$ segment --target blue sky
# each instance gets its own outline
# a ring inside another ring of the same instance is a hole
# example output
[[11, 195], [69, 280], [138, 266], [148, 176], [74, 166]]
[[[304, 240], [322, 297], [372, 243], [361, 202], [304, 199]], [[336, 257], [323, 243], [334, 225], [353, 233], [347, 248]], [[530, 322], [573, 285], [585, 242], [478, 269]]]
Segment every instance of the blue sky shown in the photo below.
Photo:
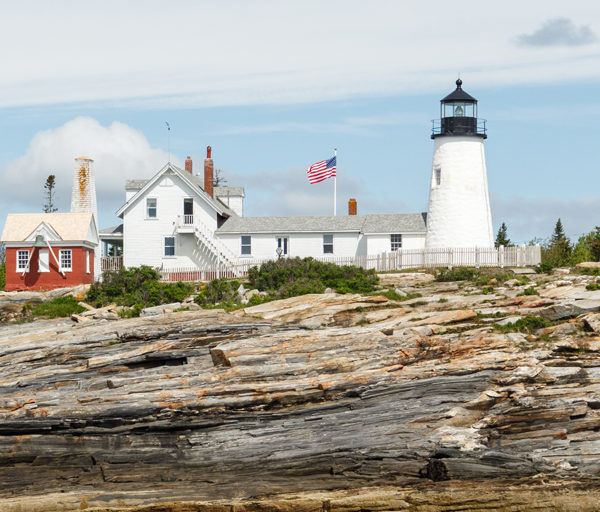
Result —
[[57, 176], [57, 203], [61, 211], [68, 210], [74, 158], [83, 154], [95, 160], [101, 228], [118, 223], [114, 213], [124, 200], [124, 179], [151, 177], [168, 159], [166, 120], [171, 124], [171, 160], [179, 165], [190, 154], [199, 173], [207, 144], [212, 146], [215, 167], [222, 169], [231, 186], [245, 186], [247, 216], [331, 214], [332, 182], [309, 186], [304, 169], [313, 162], [331, 156], [334, 147], [338, 147], [338, 214], [344, 214], [349, 196], [358, 199], [359, 213], [426, 211], [433, 144], [429, 137], [431, 120], [439, 115], [439, 100], [452, 90], [459, 71], [464, 89], [479, 100], [479, 116], [488, 120], [487, 163], [494, 229], [506, 221], [511, 239], [520, 242], [549, 236], [559, 216], [571, 238], [600, 226], [600, 197], [596, 151], [600, 105], [600, 5], [587, 1], [507, 1], [497, 6], [464, 0], [460, 12], [446, 2], [332, 0], [328, 1], [151, 1], [120, 3], [109, 0], [98, 5], [61, 1], [4, 7], [0, 45], [11, 50], [4, 55], [0, 91], [0, 220], [10, 212], [41, 211], [44, 182], [50, 172]]

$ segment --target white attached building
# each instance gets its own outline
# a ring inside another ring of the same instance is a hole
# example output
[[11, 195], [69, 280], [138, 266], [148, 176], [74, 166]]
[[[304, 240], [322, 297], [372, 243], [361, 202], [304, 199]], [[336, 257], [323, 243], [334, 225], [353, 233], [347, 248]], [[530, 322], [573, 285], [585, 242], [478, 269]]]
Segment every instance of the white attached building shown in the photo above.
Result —
[[[193, 268], [202, 269], [219, 264], [226, 267], [257, 259], [266, 260], [281, 257], [352, 258], [405, 249], [422, 249], [425, 243], [426, 227], [426, 214], [381, 214], [355, 215], [356, 203], [352, 199], [348, 216], [277, 217], [243, 217], [244, 188], [238, 187], [203, 187], [204, 183], [213, 183], [212, 160], [209, 156], [204, 163], [204, 180], [192, 173], [192, 161], [188, 158], [185, 171], [169, 163], [148, 180], [131, 180], [126, 182], [126, 201], [116, 214], [123, 219], [123, 225], [101, 230], [100, 237], [104, 246], [104, 255], [109, 256], [108, 246], [122, 246], [122, 264], [126, 267], [146, 265], [162, 269]], [[105, 265], [103, 269], [113, 269], [117, 266]]]

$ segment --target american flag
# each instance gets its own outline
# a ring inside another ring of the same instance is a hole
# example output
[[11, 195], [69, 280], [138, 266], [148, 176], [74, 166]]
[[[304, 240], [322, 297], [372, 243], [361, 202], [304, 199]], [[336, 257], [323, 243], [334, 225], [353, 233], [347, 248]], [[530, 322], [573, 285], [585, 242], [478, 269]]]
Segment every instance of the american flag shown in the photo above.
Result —
[[312, 184], [318, 183], [328, 178], [332, 177], [336, 177], [336, 155], [334, 157], [328, 160], [324, 160], [311, 165], [307, 172], [309, 183]]

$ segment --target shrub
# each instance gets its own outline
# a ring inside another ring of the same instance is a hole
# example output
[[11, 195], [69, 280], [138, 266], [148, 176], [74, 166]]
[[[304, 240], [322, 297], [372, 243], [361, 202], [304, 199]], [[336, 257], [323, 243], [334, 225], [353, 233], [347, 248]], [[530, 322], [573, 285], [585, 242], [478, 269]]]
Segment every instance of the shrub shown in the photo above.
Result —
[[248, 275], [250, 286], [268, 292], [272, 295], [283, 298], [310, 293], [321, 293], [327, 288], [335, 289], [339, 293], [367, 293], [375, 289], [378, 279], [374, 270], [366, 270], [359, 267], [349, 266], [339, 266], [332, 263], [320, 262], [311, 258], [290, 258], [266, 262], [259, 267], [250, 268]]
[[27, 311], [28, 316], [35, 317], [45, 317], [49, 318], [68, 317], [75, 313], [80, 313], [84, 311], [84, 308], [78, 305], [79, 300], [72, 296], [66, 296], [62, 297], [59, 297], [32, 307]]
[[87, 295], [87, 300], [99, 307], [112, 302], [121, 305], [133, 307], [140, 310], [146, 307], [173, 302], [180, 302], [192, 293], [193, 287], [189, 284], [180, 282], [174, 283], [163, 283], [159, 281], [160, 276], [152, 267], [142, 266], [111, 272], [104, 272], [102, 281], [91, 285]]
[[586, 287], [586, 289], [591, 291], [595, 291], [600, 289], [600, 285], [597, 280], [596, 282], [589, 283]]
[[237, 291], [240, 285], [239, 281], [233, 280], [229, 280], [225, 278], [219, 278], [211, 281], [202, 287], [200, 291], [193, 300], [200, 305], [209, 305], [219, 303], [231, 303], [236, 301], [238, 295]]
[[472, 280], [477, 272], [473, 269], [465, 267], [455, 267], [448, 269], [441, 269], [435, 273], [435, 280], [439, 282], [458, 281], [463, 281]]
[[535, 267], [536, 274], [537, 273], [544, 273], [548, 274], [551, 273], [554, 267], [549, 261], [542, 261], [539, 265]]
[[7, 264], [4, 263], [0, 264], [0, 291], [5, 289], [5, 281], [6, 275], [5, 273], [6, 269], [6, 265]]

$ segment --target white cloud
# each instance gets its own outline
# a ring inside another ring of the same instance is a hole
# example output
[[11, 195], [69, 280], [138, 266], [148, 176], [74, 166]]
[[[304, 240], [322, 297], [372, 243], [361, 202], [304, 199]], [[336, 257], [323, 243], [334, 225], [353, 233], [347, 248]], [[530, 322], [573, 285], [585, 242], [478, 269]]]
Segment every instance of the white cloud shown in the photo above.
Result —
[[[32, 5], [16, 2], [3, 9], [4, 30], [0, 31], [0, 46], [11, 49], [3, 57], [3, 72], [0, 78], [0, 107], [80, 102], [136, 105], [142, 108], [155, 108], [323, 101], [363, 95], [408, 94], [443, 89], [460, 70], [472, 85], [497, 85], [600, 78], [600, 59], [593, 46], [571, 45], [563, 49], [539, 47], [534, 52], [511, 44], [511, 39], [540, 24], [539, 3], [516, 0], [483, 3], [476, 0], [463, 0], [460, 9], [443, 0], [422, 1], [307, 0], [203, 1], [182, 0], [177, 2], [106, 0], [100, 3], [56, 0], [35, 3], [36, 16], [31, 16]], [[569, 26], [550, 31], [552, 38], [568, 43], [588, 41], [598, 27], [600, 4], [587, 0], [545, 0], [543, 15], [554, 20], [568, 16]]]
[[125, 179], [148, 178], [168, 161], [168, 154], [163, 150], [152, 148], [143, 134], [127, 125], [119, 122], [114, 122], [108, 127], [102, 126], [97, 120], [87, 117], [78, 117], [57, 128], [39, 132], [33, 137], [25, 154], [5, 165], [0, 171], [0, 189], [8, 192], [2, 202], [3, 206], [13, 212], [31, 212], [40, 211], [44, 202], [44, 182], [49, 174], [56, 175], [56, 204], [60, 211], [69, 211], [71, 190], [76, 157], [87, 156], [94, 159], [100, 222], [101, 227], [115, 220], [114, 213], [124, 200]]

